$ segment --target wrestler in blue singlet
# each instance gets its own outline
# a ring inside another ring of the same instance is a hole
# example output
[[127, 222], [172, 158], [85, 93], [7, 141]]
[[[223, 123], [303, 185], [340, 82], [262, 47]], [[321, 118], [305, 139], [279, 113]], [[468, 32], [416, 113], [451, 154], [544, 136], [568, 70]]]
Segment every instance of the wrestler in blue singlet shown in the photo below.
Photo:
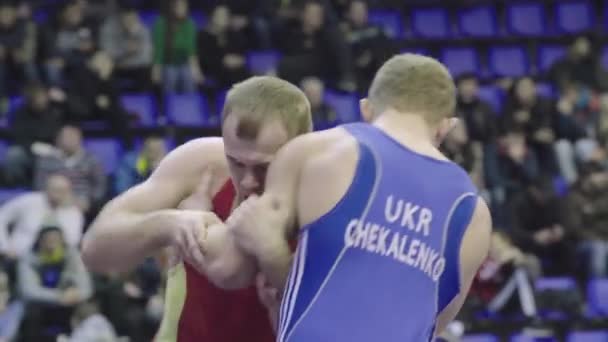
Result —
[[360, 123], [342, 126], [359, 142], [359, 159], [352, 183], [341, 201], [327, 214], [301, 229], [300, 241], [285, 290], [281, 308], [277, 342], [416, 342], [429, 341], [432, 337], [437, 316], [460, 291], [459, 254], [461, 241], [475, 208], [477, 199], [476, 190], [465, 171], [455, 164], [416, 153], [400, 144], [374, 126]]

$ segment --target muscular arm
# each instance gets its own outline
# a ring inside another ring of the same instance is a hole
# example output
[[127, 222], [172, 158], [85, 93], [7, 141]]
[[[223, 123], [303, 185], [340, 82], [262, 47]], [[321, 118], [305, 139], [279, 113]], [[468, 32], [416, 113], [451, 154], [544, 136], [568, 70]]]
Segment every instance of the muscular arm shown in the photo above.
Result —
[[438, 335], [443, 332], [446, 327], [455, 317], [460, 310], [468, 294], [470, 287], [477, 272], [482, 263], [486, 259], [489, 249], [491, 236], [492, 222], [489, 210], [487, 206], [482, 199], [478, 199], [477, 205], [470, 224], [463, 238], [460, 253], [460, 292], [452, 301], [441, 313], [437, 318], [436, 333]]
[[288, 239], [295, 227], [297, 213], [296, 209], [300, 172], [307, 154], [315, 145], [315, 139], [307, 135], [295, 139], [281, 149], [270, 166], [267, 174], [265, 192], [258, 198], [250, 198], [239, 207], [228, 220], [227, 224], [236, 236], [237, 243], [246, 251], [255, 255], [259, 268], [266, 277], [269, 283], [281, 292], [291, 265], [292, 254], [289, 246]]
[[82, 249], [84, 262], [89, 269], [100, 272], [120, 272], [130, 270], [149, 256], [162, 248], [170, 245], [172, 241], [172, 219], [177, 212], [175, 209], [182, 200], [187, 197], [205, 171], [205, 162], [196, 162], [196, 158], [205, 158], [204, 151], [208, 149], [213, 154], [214, 144], [219, 143], [214, 139], [206, 139], [187, 143], [169, 154], [160, 164], [148, 180], [114, 199], [107, 204], [92, 224], [83, 241]]

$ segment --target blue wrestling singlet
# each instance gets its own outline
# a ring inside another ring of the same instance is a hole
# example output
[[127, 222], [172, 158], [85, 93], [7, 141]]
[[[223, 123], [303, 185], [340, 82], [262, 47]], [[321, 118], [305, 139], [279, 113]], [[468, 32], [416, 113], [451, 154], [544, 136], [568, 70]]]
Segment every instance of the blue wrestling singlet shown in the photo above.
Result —
[[466, 172], [452, 162], [438, 160], [414, 152], [401, 145], [372, 125], [359, 123], [341, 126], [359, 142], [359, 159], [353, 181], [342, 200], [329, 212], [318, 220], [302, 228], [300, 239], [281, 305], [277, 342], [428, 342], [432, 337], [437, 316], [460, 291], [459, 254], [461, 241], [476, 205], [477, 197], [476, 190]]

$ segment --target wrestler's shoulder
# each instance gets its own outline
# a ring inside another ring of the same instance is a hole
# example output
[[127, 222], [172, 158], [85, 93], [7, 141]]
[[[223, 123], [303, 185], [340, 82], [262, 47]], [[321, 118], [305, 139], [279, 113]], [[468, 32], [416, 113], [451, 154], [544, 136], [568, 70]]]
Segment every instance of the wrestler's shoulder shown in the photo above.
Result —
[[195, 165], [204, 166], [223, 166], [226, 164], [224, 152], [224, 145], [222, 137], [205, 137], [191, 140], [179, 146], [170, 153], [168, 157], [181, 161], [184, 161], [193, 166]]

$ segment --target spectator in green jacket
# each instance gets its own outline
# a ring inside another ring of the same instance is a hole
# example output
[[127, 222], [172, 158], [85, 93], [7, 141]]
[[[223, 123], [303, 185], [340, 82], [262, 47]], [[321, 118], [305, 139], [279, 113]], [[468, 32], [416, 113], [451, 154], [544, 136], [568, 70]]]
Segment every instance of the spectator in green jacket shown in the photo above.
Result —
[[153, 59], [152, 80], [157, 84], [162, 82], [163, 90], [169, 93], [182, 91], [187, 93], [196, 91], [196, 84], [202, 82], [203, 76], [200, 70], [196, 54], [196, 27], [194, 21], [189, 16], [188, 2], [184, 0], [172, 0], [168, 5], [165, 13], [158, 18], [153, 27], [154, 53]]

